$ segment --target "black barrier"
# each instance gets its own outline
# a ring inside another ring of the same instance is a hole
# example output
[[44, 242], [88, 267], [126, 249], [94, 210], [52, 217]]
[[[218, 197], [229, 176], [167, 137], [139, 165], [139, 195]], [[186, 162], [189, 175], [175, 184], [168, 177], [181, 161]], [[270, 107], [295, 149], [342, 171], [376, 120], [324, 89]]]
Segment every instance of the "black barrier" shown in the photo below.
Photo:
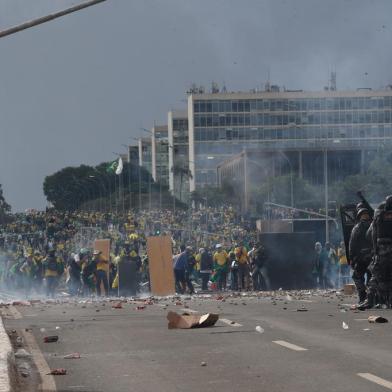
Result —
[[275, 290], [280, 288], [285, 289], [301, 289], [312, 288], [314, 284], [312, 276], [313, 259], [315, 255], [314, 246], [316, 240], [314, 232], [302, 232], [300, 233], [267, 233], [259, 234], [258, 238], [265, 247], [268, 256], [268, 260], [266, 266], [268, 277], [270, 284], [270, 289]]

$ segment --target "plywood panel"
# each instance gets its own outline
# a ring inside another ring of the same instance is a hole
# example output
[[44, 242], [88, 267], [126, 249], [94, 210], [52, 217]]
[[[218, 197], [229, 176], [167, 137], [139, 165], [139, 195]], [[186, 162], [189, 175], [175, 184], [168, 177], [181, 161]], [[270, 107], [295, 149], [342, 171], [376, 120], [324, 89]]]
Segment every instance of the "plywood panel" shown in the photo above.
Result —
[[151, 294], [162, 296], [175, 294], [175, 289], [172, 256], [172, 242], [170, 236], [147, 237], [147, 249], [149, 264], [149, 268], [151, 288]]

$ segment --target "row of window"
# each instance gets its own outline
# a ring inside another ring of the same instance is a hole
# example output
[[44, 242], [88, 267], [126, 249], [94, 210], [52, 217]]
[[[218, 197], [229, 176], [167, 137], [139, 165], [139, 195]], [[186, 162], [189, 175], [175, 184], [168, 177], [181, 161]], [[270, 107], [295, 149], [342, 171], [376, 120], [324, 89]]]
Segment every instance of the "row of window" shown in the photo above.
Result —
[[270, 110], [273, 111], [294, 111], [317, 110], [334, 110], [379, 109], [392, 107], [392, 96], [384, 97], [370, 97], [336, 98], [312, 98], [282, 99], [271, 99], [217, 100], [198, 100], [194, 102], [194, 113], [225, 112], [246, 112]]
[[194, 127], [211, 127], [226, 126], [249, 125], [276, 126], [308, 124], [354, 124], [387, 123], [392, 122], [392, 111], [387, 111], [355, 111], [333, 112], [314, 112], [312, 113], [300, 112], [289, 114], [277, 115], [266, 113], [242, 114], [230, 114], [220, 115], [216, 114], [194, 115]]
[[187, 130], [188, 128], [188, 119], [173, 119], [173, 131], [178, 131]]
[[201, 128], [195, 130], [195, 141], [241, 140], [264, 140], [287, 139], [293, 139], [344, 138], [385, 137], [392, 137], [392, 125], [381, 126], [356, 126], [334, 127], [307, 127], [282, 129], [266, 128], [239, 128], [223, 129], [219, 128], [207, 129]]

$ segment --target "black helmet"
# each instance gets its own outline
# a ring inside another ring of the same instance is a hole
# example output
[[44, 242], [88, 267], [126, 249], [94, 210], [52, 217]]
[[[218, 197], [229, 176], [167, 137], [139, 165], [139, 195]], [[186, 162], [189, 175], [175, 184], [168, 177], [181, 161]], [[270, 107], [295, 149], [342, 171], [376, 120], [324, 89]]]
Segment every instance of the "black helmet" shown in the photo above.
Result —
[[356, 210], [357, 212], [362, 209], [366, 209], [366, 205], [362, 202], [359, 202], [356, 206]]
[[356, 216], [357, 220], [360, 220], [361, 216], [365, 214], [367, 214], [370, 218], [370, 214], [368, 210], [369, 209], [363, 208], [362, 208], [359, 210], [358, 211]]

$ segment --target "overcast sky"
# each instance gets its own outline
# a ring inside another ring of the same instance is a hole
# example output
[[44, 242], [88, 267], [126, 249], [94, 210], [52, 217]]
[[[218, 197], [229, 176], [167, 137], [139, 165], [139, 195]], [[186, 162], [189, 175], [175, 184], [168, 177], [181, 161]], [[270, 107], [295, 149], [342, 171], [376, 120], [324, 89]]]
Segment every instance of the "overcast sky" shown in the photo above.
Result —
[[[338, 89], [365, 87], [378, 88], [392, 83], [392, 21], [392, 0], [109, 0], [102, 4], [0, 40], [0, 179], [7, 199], [15, 210], [45, 207], [42, 185], [45, 176], [69, 165], [94, 164], [113, 159], [113, 152], [125, 152], [121, 144], [132, 142], [131, 138], [139, 136], [139, 127], [150, 128], [154, 121], [165, 123], [168, 109], [184, 107], [185, 92], [192, 82], [209, 86], [212, 79], [230, 90], [246, 90], [264, 85], [269, 71], [272, 82], [294, 89], [320, 90], [327, 82], [330, 69], [336, 69]], [[76, 4], [78, 0], [0, 0], [0, 29]]]

